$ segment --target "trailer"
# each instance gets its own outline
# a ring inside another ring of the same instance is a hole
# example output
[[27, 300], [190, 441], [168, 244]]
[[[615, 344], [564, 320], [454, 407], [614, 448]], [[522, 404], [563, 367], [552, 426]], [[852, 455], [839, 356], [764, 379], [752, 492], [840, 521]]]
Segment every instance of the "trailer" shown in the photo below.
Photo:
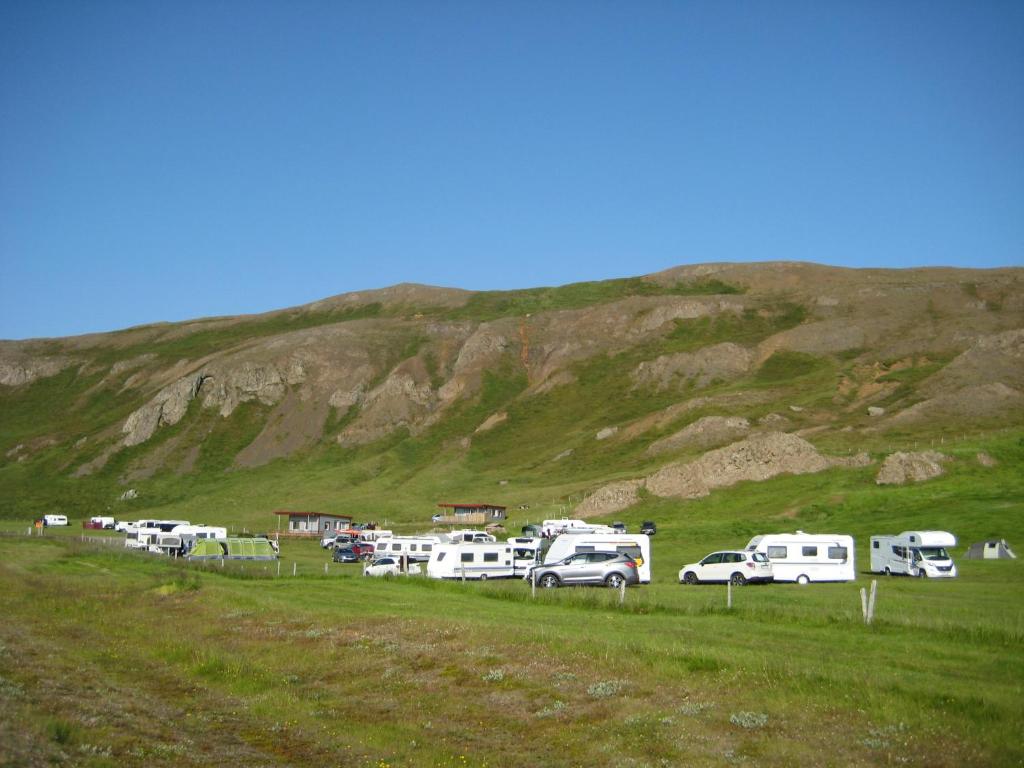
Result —
[[617, 534], [610, 526], [601, 526], [610, 532], [578, 532], [564, 533], [556, 537], [545, 554], [543, 561], [545, 565], [559, 562], [578, 552], [594, 551], [599, 552], [613, 552], [629, 555], [636, 562], [640, 583], [651, 583], [651, 553], [649, 536], [642, 534]]
[[919, 577], [936, 578], [956, 578], [957, 569], [946, 548], [956, 546], [956, 537], [947, 531], [905, 531], [895, 536], [883, 535], [871, 536], [870, 557], [871, 571], [888, 575], [900, 574]]
[[512, 578], [517, 574], [512, 544], [506, 543], [461, 542], [450, 544], [439, 544], [434, 547], [427, 565], [427, 577], [439, 579], [461, 579], [486, 580], [492, 578]]
[[856, 580], [854, 539], [850, 536], [839, 534], [808, 534], [798, 530], [795, 534], [769, 534], [752, 537], [745, 549], [752, 552], [760, 552], [766, 555], [771, 564], [775, 582], [795, 582], [802, 585], [812, 582], [840, 582]]
[[429, 560], [434, 548], [443, 543], [450, 543], [438, 536], [431, 535], [427, 536], [396, 536], [379, 538], [375, 545], [374, 553], [376, 557], [390, 556], [396, 558], [405, 557], [412, 561], [424, 562]]

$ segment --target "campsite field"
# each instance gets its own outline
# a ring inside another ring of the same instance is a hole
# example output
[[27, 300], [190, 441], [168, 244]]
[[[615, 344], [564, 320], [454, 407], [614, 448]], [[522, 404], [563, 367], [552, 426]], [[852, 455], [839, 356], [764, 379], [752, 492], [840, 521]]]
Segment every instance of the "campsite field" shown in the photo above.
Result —
[[821, 765], [1016, 765], [1024, 758], [1020, 740], [1024, 670], [1024, 572], [1018, 562], [961, 562], [963, 577], [952, 582], [880, 579], [877, 621], [867, 628], [860, 618], [859, 589], [871, 581], [863, 572], [855, 584], [750, 587], [734, 590], [734, 609], [725, 610], [725, 587], [683, 587], [673, 583], [667, 560], [651, 586], [629, 591], [624, 606], [606, 589], [560, 590], [533, 598], [524, 583], [459, 584], [415, 579], [364, 580], [356, 567], [334, 566], [328, 576], [312, 575], [323, 558], [310, 542], [295, 561], [308, 563], [308, 575], [274, 577], [271, 569], [204, 571], [166, 560], [78, 542], [72, 536], [0, 537], [0, 763], [34, 765], [319, 764], [381, 766], [788, 764]]

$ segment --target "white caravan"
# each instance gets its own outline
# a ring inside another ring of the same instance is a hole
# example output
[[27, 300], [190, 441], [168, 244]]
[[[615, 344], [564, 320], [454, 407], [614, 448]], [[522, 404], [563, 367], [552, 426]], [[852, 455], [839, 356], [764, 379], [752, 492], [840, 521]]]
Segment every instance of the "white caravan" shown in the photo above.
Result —
[[803, 585], [812, 582], [840, 582], [856, 580], [854, 541], [851, 536], [836, 534], [808, 534], [798, 530], [795, 534], [772, 534], [756, 536], [747, 544], [746, 551], [764, 553], [769, 559], [776, 582], [796, 582]]
[[126, 529], [125, 547], [131, 549], [149, 549], [157, 544], [157, 539], [160, 534], [169, 533], [176, 527], [189, 525], [189, 521], [177, 520], [141, 520]]
[[490, 543], [463, 542], [451, 544], [438, 544], [433, 551], [427, 565], [427, 576], [431, 578], [444, 579], [463, 579], [486, 580], [490, 578], [511, 578], [516, 575], [516, 571], [512, 545], [508, 543]]
[[943, 531], [907, 531], [895, 536], [871, 536], [870, 559], [871, 571], [888, 575], [899, 574], [932, 578], [956, 578], [957, 570], [946, 548], [956, 546], [956, 539], [953, 534]]
[[541, 527], [541, 535], [551, 538], [566, 533], [618, 533], [611, 526], [589, 523], [583, 520], [577, 519], [561, 518], [544, 520]]
[[47, 514], [43, 516], [44, 525], [48, 527], [51, 526], [68, 526], [68, 520], [66, 516], [61, 514]]
[[649, 536], [642, 534], [619, 534], [609, 527], [601, 526], [613, 532], [609, 533], [596, 532], [584, 533], [573, 532], [561, 534], [554, 539], [544, 558], [544, 565], [557, 563], [578, 552], [614, 552], [628, 555], [636, 561], [640, 583], [651, 583], [651, 557]]
[[443, 542], [439, 536], [396, 536], [377, 539], [374, 549], [374, 556], [379, 558], [386, 556], [397, 558], [404, 556], [413, 561], [428, 561], [434, 548]]

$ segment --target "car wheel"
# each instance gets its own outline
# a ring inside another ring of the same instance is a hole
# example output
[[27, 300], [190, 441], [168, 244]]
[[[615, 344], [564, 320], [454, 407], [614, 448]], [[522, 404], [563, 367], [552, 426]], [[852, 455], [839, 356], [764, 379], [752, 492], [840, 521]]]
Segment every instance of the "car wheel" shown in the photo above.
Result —
[[613, 573], [606, 578], [605, 583], [609, 588], [616, 589], [620, 589], [626, 581], [621, 574]]
[[804, 574], [802, 574], [797, 577], [796, 582], [800, 585], [806, 585], [810, 583], [810, 580], [808, 576]]
[[887, 566], [886, 566], [884, 570], [884, 574], [888, 577], [892, 575], [891, 568]]
[[488, 579], [488, 575], [485, 573], [480, 575], [480, 581], [485, 581]]
[[918, 570], [917, 577], [920, 578], [925, 578], [928, 576], [923, 568]]
[[692, 586], [698, 584], [698, 579], [695, 573], [691, 572], [687, 572], [684, 576], [685, 583]]
[[747, 584], [747, 580], [742, 573], [737, 572], [733, 574], [730, 579], [731, 584], [735, 586], [743, 586]]
[[557, 576], [553, 574], [546, 574], [540, 578], [540, 583], [543, 588], [550, 589], [560, 587], [560, 582]]

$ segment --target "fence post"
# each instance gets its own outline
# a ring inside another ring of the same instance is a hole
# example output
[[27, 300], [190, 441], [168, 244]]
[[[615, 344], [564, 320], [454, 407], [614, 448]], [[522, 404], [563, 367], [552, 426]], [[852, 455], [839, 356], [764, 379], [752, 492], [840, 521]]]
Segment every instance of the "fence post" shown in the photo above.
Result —
[[531, 573], [532, 590], [531, 588], [532, 598], [535, 599], [536, 595], [536, 585], [537, 577], [536, 568]]
[[872, 580], [870, 594], [867, 606], [867, 623], [870, 625], [873, 621], [877, 590], [877, 580]]
[[731, 580], [727, 582], [727, 609], [731, 611], [732, 605], [732, 584]]
[[620, 588], [620, 593], [619, 602], [620, 606], [624, 604], [626, 591], [626, 582], [623, 578]]
[[328, 564], [326, 561], [324, 564], [324, 572], [326, 576], [328, 573]]
[[293, 576], [296, 576], [297, 574], [297, 562], [293, 562]]
[[867, 604], [867, 596], [866, 589], [862, 587], [860, 591], [862, 614], [863, 619], [866, 624], [868, 623]]
[[277, 576], [280, 577], [281, 566], [281, 562], [278, 558], [277, 565]]

